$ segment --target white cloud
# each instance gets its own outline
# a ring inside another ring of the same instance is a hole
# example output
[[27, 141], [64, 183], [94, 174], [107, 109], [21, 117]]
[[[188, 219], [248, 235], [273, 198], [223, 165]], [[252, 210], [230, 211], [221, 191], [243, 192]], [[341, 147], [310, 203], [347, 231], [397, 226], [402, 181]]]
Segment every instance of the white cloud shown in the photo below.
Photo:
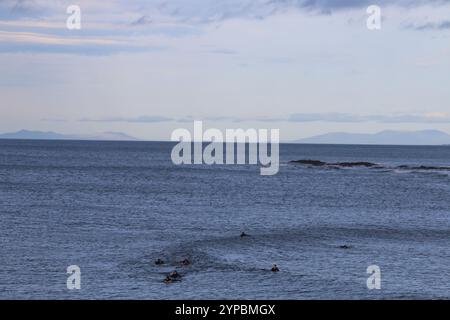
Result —
[[84, 45], [121, 45], [130, 44], [130, 42], [126, 40], [94, 38], [78, 37], [62, 37], [51, 35], [27, 32], [10, 32], [0, 31], [0, 42], [32, 43], [33, 44], [56, 45], [67, 45], [71, 46]]

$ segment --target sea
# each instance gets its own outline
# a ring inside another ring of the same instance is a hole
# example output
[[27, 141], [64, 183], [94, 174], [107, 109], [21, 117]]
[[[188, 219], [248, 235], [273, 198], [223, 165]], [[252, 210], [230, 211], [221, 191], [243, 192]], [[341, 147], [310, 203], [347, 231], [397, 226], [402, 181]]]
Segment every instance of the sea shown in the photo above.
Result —
[[[261, 176], [259, 165], [173, 165], [170, 155], [174, 144], [169, 142], [124, 142], [0, 140], [0, 299], [284, 299], [450, 299], [450, 146], [396, 146], [280, 144], [280, 172], [272, 176]], [[78, 266], [80, 290], [69, 286], [68, 266]], [[167, 285], [162, 281], [174, 269], [183, 277]], [[309, 160], [322, 161], [320, 165], [307, 164]], [[280, 272], [270, 272], [273, 264], [278, 266]], [[378, 287], [373, 288], [374, 275], [379, 280]], [[191, 264], [185, 266], [180, 262], [187, 258]], [[356, 162], [367, 162], [374, 165], [357, 165]], [[163, 260], [165, 264], [155, 265], [157, 259]], [[250, 236], [239, 237], [243, 231]]]

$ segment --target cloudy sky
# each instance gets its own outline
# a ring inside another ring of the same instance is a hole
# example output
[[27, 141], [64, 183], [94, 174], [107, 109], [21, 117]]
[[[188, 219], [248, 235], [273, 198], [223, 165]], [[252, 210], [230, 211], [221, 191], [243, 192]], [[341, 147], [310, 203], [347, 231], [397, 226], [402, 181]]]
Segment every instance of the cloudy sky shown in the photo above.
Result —
[[[450, 132], [450, 0], [400, 0], [396, 1], [336, 0], [93, 0], [0, 0], [0, 132], [16, 131], [21, 129], [55, 131], [62, 133], [85, 134], [108, 131], [120, 131], [144, 139], [168, 140], [173, 129], [181, 127], [191, 128], [193, 119], [205, 121], [205, 126], [220, 128], [280, 128], [283, 141], [334, 131], [359, 132], [375, 132], [387, 129], [409, 130], [434, 129]], [[368, 30], [366, 23], [368, 5], [378, 5], [382, 11], [381, 30]], [[74, 4], [81, 8], [81, 30], [66, 29], [67, 7]]]

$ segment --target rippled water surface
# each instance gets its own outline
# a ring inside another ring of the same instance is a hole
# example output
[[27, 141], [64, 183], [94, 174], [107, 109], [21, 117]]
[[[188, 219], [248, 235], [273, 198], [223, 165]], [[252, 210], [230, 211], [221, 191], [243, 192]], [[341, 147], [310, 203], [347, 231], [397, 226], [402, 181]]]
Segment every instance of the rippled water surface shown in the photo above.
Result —
[[[325, 146], [311, 145], [280, 145], [281, 167], [277, 176], [260, 176], [258, 166], [174, 166], [170, 159], [172, 143], [127, 142], [14, 141], [2, 140], [0, 147], [0, 298], [115, 299], [374, 299], [394, 298], [407, 299], [450, 299], [450, 168], [450, 147]], [[377, 168], [303, 165], [288, 162], [300, 159], [318, 160], [328, 163], [365, 161], [381, 165]], [[81, 291], [69, 291], [66, 287], [66, 267], [77, 264], [81, 269]], [[381, 268], [382, 290], [368, 290], [366, 268], [374, 264]], [[166, 274], [175, 269], [183, 275], [182, 281], [167, 285], [162, 282]], [[279, 274], [268, 271], [274, 262], [281, 268]], [[192, 266], [184, 267], [178, 262], [186, 258], [192, 261]], [[153, 261], [162, 258], [167, 264], [157, 267]], [[243, 230], [252, 236], [240, 239]]]

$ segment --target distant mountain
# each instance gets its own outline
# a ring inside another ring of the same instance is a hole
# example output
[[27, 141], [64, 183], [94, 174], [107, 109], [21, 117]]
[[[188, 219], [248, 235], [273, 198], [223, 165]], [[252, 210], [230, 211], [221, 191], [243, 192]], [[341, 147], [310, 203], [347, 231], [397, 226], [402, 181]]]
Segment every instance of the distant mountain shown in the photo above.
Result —
[[78, 139], [83, 140], [91, 140], [122, 141], [128, 141], [137, 140], [137, 139], [124, 133], [120, 132], [103, 132], [105, 133], [101, 133], [93, 135], [82, 135], [78, 136]]
[[42, 139], [44, 140], [67, 139], [67, 136], [63, 135], [53, 132], [30, 131], [26, 130], [20, 130], [20, 131], [12, 133], [10, 133], [0, 134], [0, 139]]
[[374, 134], [356, 134], [339, 132], [320, 135], [294, 141], [294, 143], [321, 144], [367, 144], [390, 145], [450, 145], [450, 135], [444, 132], [435, 130], [413, 131], [391, 131], [387, 130]]
[[124, 133], [118, 132], [106, 132], [97, 134], [89, 135], [71, 135], [61, 134], [53, 132], [32, 131], [26, 130], [19, 130], [21, 131], [10, 133], [0, 134], [0, 139], [13, 139], [36, 140], [94, 140], [117, 141], [128, 141], [137, 140], [137, 139]]

